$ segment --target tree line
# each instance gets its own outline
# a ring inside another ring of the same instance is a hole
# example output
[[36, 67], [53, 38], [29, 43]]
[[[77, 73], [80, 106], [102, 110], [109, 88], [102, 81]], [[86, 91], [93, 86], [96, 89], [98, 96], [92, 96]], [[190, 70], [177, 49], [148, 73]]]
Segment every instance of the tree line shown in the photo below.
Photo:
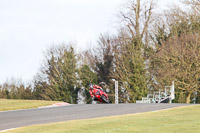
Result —
[[[65, 101], [71, 103], [77, 103], [79, 99], [79, 95], [84, 95], [84, 103], [91, 103], [91, 98], [88, 91], [88, 87], [89, 83], [98, 84], [105, 81], [104, 89], [108, 91], [110, 101], [114, 102], [114, 79], [119, 81], [119, 102], [124, 103], [133, 103], [145, 97], [149, 92], [164, 88], [166, 86], [170, 85], [172, 81], [175, 81], [176, 97], [173, 102], [182, 103], [190, 103], [196, 96], [196, 92], [200, 91], [200, 5], [200, 0], [187, 0], [183, 1], [184, 9], [177, 7], [171, 8], [161, 13], [156, 13], [156, 1], [152, 0], [147, 1], [143, 0], [130, 0], [124, 9], [119, 12], [121, 23], [117, 33], [110, 34], [106, 33], [99, 36], [99, 39], [93, 47], [89, 48], [85, 51], [77, 52], [72, 44], [62, 44], [49, 47], [45, 55], [45, 60], [41, 66], [40, 70], [34, 77], [32, 85], [26, 86], [22, 84], [6, 83], [0, 86], [0, 98], [21, 99], [31, 99], [52, 100]], [[200, 103], [200, 94], [197, 93], [197, 102]]]

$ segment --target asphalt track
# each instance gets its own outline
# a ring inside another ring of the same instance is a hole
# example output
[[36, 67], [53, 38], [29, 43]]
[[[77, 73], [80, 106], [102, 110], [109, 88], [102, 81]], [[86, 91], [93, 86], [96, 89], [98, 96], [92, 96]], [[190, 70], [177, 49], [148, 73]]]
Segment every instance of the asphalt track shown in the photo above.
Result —
[[83, 105], [72, 105], [60, 107], [46, 108], [31, 109], [23, 110], [10, 111], [0, 112], [0, 131], [8, 129], [15, 128], [32, 125], [38, 124], [42, 124], [56, 122], [74, 120], [81, 119], [85, 119], [101, 117], [117, 115], [131, 114], [138, 113], [154, 111], [171, 108], [182, 106], [188, 106], [185, 104], [117, 104], [119, 105], [111, 104], [87, 104]]

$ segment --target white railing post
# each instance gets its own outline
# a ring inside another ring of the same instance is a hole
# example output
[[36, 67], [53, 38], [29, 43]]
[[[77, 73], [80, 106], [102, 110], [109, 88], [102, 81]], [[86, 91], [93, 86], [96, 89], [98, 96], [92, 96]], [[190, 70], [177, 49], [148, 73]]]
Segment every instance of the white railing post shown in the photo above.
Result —
[[118, 81], [115, 80], [115, 104], [118, 104]]
[[172, 103], [172, 100], [175, 99], [175, 88], [174, 81], [172, 81], [172, 84], [170, 90], [171, 94], [170, 97], [170, 103]]

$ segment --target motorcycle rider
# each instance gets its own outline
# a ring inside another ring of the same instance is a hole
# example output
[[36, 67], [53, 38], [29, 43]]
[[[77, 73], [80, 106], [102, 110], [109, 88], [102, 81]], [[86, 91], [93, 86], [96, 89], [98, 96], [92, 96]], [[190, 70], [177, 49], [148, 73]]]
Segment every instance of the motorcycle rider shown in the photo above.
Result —
[[89, 86], [89, 90], [90, 94], [94, 101], [98, 100], [95, 96], [94, 94], [93, 96], [93, 91], [94, 89], [98, 89], [99, 91], [103, 91], [102, 87], [101, 87], [97, 85], [90, 84]]

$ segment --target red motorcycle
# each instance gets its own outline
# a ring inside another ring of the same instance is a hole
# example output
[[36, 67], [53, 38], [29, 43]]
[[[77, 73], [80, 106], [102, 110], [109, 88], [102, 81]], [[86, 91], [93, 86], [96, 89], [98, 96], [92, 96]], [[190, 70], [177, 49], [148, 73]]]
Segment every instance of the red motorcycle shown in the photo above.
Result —
[[91, 98], [92, 96], [94, 101], [99, 101], [103, 103], [107, 103], [108, 105], [109, 101], [108, 96], [103, 90], [104, 89], [97, 89], [95, 88], [91, 89], [90, 87], [89, 91], [90, 91]]

